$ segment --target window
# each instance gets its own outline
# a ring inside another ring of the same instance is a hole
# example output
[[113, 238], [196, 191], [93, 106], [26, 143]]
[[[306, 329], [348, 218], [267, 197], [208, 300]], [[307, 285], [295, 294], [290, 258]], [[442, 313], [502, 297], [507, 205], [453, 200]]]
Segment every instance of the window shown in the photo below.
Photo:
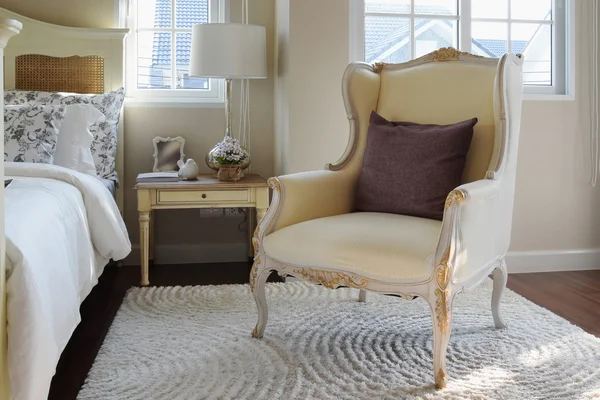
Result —
[[567, 32], [566, 25], [568, 0], [365, 0], [357, 0], [364, 11], [364, 21], [358, 21], [357, 26], [364, 26], [364, 37], [356, 51], [367, 63], [380, 62], [398, 63], [410, 60], [442, 47], [455, 47], [471, 53], [487, 57], [499, 57], [507, 51], [524, 54], [524, 81], [526, 93], [566, 94], [567, 90]]
[[224, 0], [129, 0], [126, 16], [122, 19], [130, 31], [126, 42], [127, 62], [127, 91], [129, 96], [141, 99], [189, 100], [204, 99], [208, 101], [222, 101], [223, 80], [193, 77], [189, 77], [189, 64], [191, 48], [191, 31], [194, 24], [213, 22], [224, 22]]

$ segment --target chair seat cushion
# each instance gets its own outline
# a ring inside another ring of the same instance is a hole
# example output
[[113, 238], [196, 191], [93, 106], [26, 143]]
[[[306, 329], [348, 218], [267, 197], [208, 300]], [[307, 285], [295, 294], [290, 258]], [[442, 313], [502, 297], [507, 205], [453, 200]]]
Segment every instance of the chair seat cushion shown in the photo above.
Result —
[[431, 261], [439, 238], [441, 221], [409, 216], [383, 213], [357, 212], [312, 220], [289, 226], [268, 235], [264, 239], [264, 249], [268, 257], [285, 264], [307, 267], [333, 269], [356, 273], [371, 278], [409, 282], [424, 281], [432, 275]]

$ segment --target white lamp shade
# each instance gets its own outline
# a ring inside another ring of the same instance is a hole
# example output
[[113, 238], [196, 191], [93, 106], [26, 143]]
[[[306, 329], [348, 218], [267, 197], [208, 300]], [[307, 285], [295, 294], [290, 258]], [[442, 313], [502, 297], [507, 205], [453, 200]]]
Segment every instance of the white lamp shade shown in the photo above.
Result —
[[192, 35], [190, 65], [190, 75], [198, 77], [229, 78], [266, 78], [266, 31], [264, 26], [233, 23], [214, 23], [212, 24], [197, 24], [192, 26]]

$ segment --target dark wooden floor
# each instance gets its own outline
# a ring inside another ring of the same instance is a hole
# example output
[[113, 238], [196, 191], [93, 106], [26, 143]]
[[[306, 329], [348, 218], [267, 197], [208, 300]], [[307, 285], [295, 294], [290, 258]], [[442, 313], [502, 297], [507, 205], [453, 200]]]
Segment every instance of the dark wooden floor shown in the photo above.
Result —
[[582, 271], [518, 274], [509, 275], [508, 287], [533, 302], [553, 312], [590, 333], [600, 337], [600, 269], [590, 271]]
[[[98, 284], [81, 306], [82, 320], [62, 355], [50, 391], [49, 400], [64, 400], [75, 399], [99, 350], [116, 313], [127, 290], [139, 283], [139, 267], [107, 267]], [[508, 287], [532, 301], [552, 311], [600, 338], [600, 271], [585, 271], [509, 275]], [[222, 264], [211, 264], [156, 266], [150, 269], [150, 280], [152, 285], [161, 286], [246, 283], [248, 283], [249, 264], [243, 263], [224, 263]], [[269, 280], [279, 280], [275, 275]]]

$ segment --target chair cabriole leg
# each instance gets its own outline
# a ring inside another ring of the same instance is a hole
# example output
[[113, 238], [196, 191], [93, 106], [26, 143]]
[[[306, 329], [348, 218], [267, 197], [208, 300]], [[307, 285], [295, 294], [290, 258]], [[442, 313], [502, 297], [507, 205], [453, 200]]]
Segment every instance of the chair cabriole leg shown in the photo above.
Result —
[[436, 389], [441, 389], [447, 386], [448, 378], [446, 368], [446, 358], [447, 348], [451, 334], [452, 316], [452, 295], [448, 289], [445, 290], [437, 289], [434, 296], [429, 302], [432, 310], [432, 314], [434, 337], [433, 369]]
[[500, 264], [493, 272], [493, 288], [491, 305], [492, 307], [492, 313], [494, 321], [495, 327], [499, 329], [508, 327], [502, 319], [499, 311], [501, 299], [505, 290], [507, 281], [507, 270], [506, 263], [503, 258]]
[[359, 302], [366, 302], [367, 295], [367, 291], [363, 289], [360, 289], [359, 292]]
[[267, 322], [268, 316], [268, 312], [265, 293], [265, 287], [266, 281], [269, 275], [269, 271], [265, 269], [263, 265], [255, 262], [252, 268], [250, 278], [250, 288], [257, 306], [258, 312], [258, 321], [256, 326], [252, 332], [252, 337], [262, 339]]

